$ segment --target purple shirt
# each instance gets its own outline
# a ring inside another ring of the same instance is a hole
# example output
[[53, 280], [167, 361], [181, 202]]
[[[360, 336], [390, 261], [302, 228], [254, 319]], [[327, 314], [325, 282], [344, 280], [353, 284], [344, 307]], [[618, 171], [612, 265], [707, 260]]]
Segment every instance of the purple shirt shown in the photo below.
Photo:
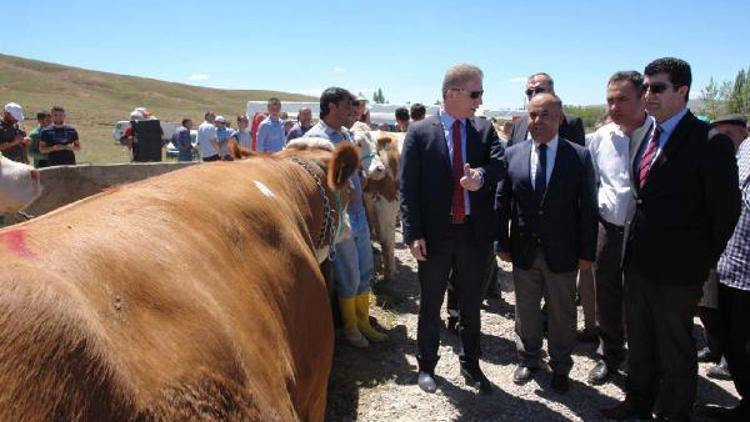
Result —
[[294, 139], [302, 137], [313, 127], [311, 126], [306, 128], [302, 127], [301, 123], [298, 122], [292, 127], [287, 135], [286, 140], [288, 142]]
[[172, 138], [173, 145], [179, 150], [184, 151], [188, 151], [192, 150], [192, 145], [191, 141], [190, 132], [186, 127], [182, 126], [177, 128]]

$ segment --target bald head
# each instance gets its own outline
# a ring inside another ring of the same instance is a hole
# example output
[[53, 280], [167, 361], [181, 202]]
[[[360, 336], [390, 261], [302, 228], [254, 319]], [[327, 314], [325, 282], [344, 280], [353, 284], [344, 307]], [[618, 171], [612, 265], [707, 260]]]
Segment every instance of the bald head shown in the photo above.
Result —
[[555, 95], [547, 93], [542, 93], [534, 96], [530, 101], [529, 106], [529, 132], [534, 140], [542, 143], [546, 143], [550, 141], [557, 135], [563, 114], [562, 113], [562, 101]]

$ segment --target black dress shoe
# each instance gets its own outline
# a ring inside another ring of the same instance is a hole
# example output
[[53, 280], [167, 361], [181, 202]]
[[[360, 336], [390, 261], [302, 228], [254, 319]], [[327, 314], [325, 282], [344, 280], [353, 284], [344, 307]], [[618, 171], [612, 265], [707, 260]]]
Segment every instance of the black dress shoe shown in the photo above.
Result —
[[480, 394], [487, 395], [492, 394], [492, 387], [490, 381], [486, 377], [478, 366], [468, 365], [462, 365], [460, 372], [464, 378], [467, 385], [478, 387]]
[[719, 364], [714, 364], [709, 367], [706, 372], [706, 376], [710, 378], [722, 380], [732, 380], [732, 376], [728, 369], [728, 365], [724, 357]]
[[594, 385], [600, 385], [608, 381], [612, 373], [616, 372], [615, 370], [611, 370], [604, 361], [600, 360], [595, 366], [588, 374], [588, 383]]
[[522, 385], [529, 381], [533, 376], [534, 371], [535, 372], [536, 368], [531, 368], [523, 366], [518, 366], [514, 372], [513, 377], [513, 382], [518, 385]]
[[565, 374], [561, 374], [553, 373], [552, 377], [551, 386], [554, 391], [559, 394], [566, 394], [569, 390], [569, 377]]
[[437, 385], [433, 375], [426, 372], [420, 371], [418, 377], [418, 384], [421, 389], [426, 392], [430, 393], [434, 393], [437, 389]]
[[651, 412], [643, 409], [636, 409], [630, 402], [624, 401], [613, 407], [600, 410], [602, 417], [619, 421], [634, 418], [649, 420], [652, 419]]

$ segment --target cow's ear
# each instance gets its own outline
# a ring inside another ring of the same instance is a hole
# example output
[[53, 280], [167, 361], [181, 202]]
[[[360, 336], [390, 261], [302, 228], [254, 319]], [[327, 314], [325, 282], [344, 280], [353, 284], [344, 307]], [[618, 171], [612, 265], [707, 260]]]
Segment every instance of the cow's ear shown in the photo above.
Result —
[[351, 176], [359, 169], [360, 155], [358, 148], [351, 143], [341, 142], [334, 152], [333, 156], [328, 165], [328, 184], [330, 189], [335, 190], [339, 190], [343, 188]]
[[377, 142], [377, 147], [378, 151], [385, 150], [389, 148], [393, 140], [389, 137], [380, 137]]

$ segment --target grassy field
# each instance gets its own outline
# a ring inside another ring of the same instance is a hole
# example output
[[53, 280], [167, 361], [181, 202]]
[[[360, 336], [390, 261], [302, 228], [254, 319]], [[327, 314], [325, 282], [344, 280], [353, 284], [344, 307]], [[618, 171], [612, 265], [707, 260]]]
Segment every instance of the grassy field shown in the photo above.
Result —
[[36, 126], [35, 115], [37, 111], [48, 110], [53, 104], [65, 107], [68, 122], [77, 128], [80, 136], [82, 149], [77, 158], [79, 163], [108, 163], [129, 161], [127, 150], [114, 142], [111, 133], [114, 122], [127, 119], [131, 111], [138, 106], [146, 107], [162, 120], [178, 122], [184, 117], [189, 117], [199, 124], [205, 111], [210, 110], [226, 116], [233, 116], [244, 112], [248, 100], [265, 100], [272, 96], [277, 96], [283, 101], [309, 101], [317, 98], [304, 95], [262, 90], [223, 90], [199, 87], [150, 79], [93, 71], [0, 54], [0, 102], [4, 104], [11, 101], [21, 104], [24, 108], [27, 119], [22, 125], [28, 133]]

